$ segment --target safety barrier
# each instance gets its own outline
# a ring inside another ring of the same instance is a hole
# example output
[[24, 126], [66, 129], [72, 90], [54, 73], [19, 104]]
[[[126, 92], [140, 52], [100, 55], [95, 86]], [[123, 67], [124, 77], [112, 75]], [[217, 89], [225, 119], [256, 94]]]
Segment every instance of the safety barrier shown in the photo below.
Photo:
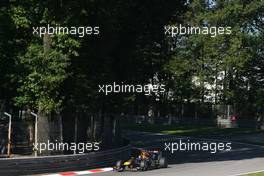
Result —
[[10, 158], [0, 159], [0, 175], [10, 176], [17, 175], [27, 175], [38, 174], [67, 171], [87, 169], [94, 168], [98, 168], [112, 165], [118, 160], [124, 160], [130, 158], [130, 152], [132, 146], [128, 145], [123, 147], [104, 151], [72, 155], [66, 155], [50, 156], [23, 158]]

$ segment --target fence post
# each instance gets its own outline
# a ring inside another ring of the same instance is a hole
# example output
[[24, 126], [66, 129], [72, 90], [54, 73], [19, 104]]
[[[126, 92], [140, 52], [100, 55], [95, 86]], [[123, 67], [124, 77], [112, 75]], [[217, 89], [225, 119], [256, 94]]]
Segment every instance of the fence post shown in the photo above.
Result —
[[8, 132], [8, 147], [7, 154], [9, 158], [11, 154], [11, 121], [12, 115], [6, 112], [4, 112], [5, 115], [9, 117], [9, 121]]
[[[32, 112], [31, 111], [31, 116], [32, 114], [35, 118], [35, 135], [34, 139], [35, 137], [35, 142], [34, 142], [36, 146], [38, 142], [37, 138], [38, 126], [38, 115]], [[35, 157], [37, 157], [37, 150], [35, 150], [35, 151], [34, 154], [35, 152]]]

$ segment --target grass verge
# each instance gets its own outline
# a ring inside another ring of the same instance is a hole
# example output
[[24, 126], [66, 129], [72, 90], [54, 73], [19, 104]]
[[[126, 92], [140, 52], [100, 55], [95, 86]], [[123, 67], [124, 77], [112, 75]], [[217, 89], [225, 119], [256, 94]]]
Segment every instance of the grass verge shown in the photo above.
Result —
[[172, 135], [185, 136], [222, 136], [220, 135], [226, 136], [240, 134], [247, 134], [258, 133], [262, 131], [257, 131], [253, 129], [245, 128], [238, 128], [220, 129], [216, 127], [206, 127], [188, 126], [184, 127], [174, 126], [169, 126], [154, 124], [122, 124], [122, 128], [128, 130], [138, 131], [147, 132], [159, 133]]
[[264, 172], [257, 172], [259, 173], [255, 173], [244, 175], [245, 176], [264, 176]]

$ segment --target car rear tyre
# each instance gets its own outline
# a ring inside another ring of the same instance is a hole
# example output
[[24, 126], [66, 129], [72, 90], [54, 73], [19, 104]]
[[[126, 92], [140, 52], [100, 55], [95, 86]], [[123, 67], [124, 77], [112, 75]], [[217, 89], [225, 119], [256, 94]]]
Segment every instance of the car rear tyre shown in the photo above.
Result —
[[168, 163], [166, 158], [165, 157], [161, 157], [163, 158], [160, 158], [159, 163], [159, 167], [162, 168], [167, 168], [168, 167]]
[[147, 170], [147, 164], [145, 160], [142, 160], [140, 163], [140, 169], [143, 171]]

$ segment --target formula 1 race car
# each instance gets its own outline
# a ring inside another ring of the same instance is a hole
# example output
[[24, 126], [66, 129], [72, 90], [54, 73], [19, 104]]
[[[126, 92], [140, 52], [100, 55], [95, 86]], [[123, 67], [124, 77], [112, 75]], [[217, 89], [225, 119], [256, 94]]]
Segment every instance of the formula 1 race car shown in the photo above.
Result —
[[167, 160], [166, 158], [162, 156], [162, 152], [159, 150], [146, 150], [137, 148], [133, 148], [131, 152], [131, 157], [129, 160], [125, 161], [120, 161], [122, 160], [117, 161], [116, 165], [113, 167], [114, 171], [122, 172], [123, 171], [127, 169], [132, 170], [134, 169], [143, 171], [151, 169], [162, 168], [167, 168], [168, 166]]

